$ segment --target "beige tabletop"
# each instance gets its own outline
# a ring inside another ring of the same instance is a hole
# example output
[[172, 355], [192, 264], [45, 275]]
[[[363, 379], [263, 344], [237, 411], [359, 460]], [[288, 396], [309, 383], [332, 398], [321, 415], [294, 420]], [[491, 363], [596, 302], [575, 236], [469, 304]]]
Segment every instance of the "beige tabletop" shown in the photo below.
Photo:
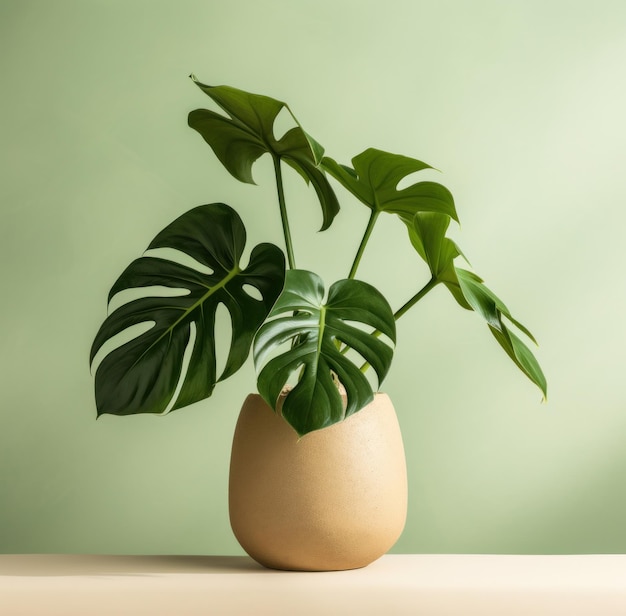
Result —
[[599, 616], [626, 615], [626, 555], [544, 556], [460, 555], [387, 555], [364, 569], [341, 572], [319, 573], [281, 572], [264, 569], [246, 557], [188, 556], [7, 555], [0, 555], [0, 614], [4, 616], [39, 615], [80, 616], [170, 615], [174, 616], [203, 615], [380, 615], [536, 616], [541, 615], [572, 616], [592, 614]]

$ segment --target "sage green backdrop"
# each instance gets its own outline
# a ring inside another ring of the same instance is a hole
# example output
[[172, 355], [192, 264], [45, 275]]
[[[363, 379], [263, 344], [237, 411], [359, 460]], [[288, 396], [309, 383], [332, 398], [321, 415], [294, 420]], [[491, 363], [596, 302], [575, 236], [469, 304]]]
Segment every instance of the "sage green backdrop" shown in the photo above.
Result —
[[[419, 158], [442, 170], [438, 177], [454, 193], [463, 228], [456, 236], [476, 270], [541, 341], [537, 354], [549, 379], [548, 404], [506, 357], [477, 316], [460, 309], [441, 287], [399, 322], [399, 344], [385, 389], [394, 399], [405, 439], [410, 482], [409, 519], [395, 552], [577, 553], [626, 551], [626, 402], [624, 368], [626, 289], [623, 242], [626, 219], [626, 3], [541, 0], [464, 1], [264, 0], [195, 1], [83, 0], [0, 0], [0, 275], [0, 552], [241, 553], [228, 525], [227, 486], [230, 441], [241, 401], [255, 387], [252, 364], [218, 387], [210, 400], [165, 416], [104, 417], [96, 422], [88, 355], [91, 341], [106, 313], [106, 294], [117, 276], [163, 226], [194, 205], [223, 200], [237, 208], [249, 230], [249, 244], [282, 238], [270, 161], [261, 159], [254, 170], [258, 186], [242, 185], [228, 175], [198, 135], [186, 126], [187, 112], [210, 102], [187, 78], [192, 71], [207, 84], [227, 84], [288, 101], [302, 124], [342, 163], [370, 145]], [[299, 267], [317, 270], [328, 283], [346, 275], [367, 220], [367, 210], [339, 191], [344, 209], [329, 232], [317, 233], [321, 220], [313, 191], [291, 172], [285, 176]], [[390, 218], [378, 226], [359, 271], [386, 292], [396, 308], [427, 280], [399, 222]]]

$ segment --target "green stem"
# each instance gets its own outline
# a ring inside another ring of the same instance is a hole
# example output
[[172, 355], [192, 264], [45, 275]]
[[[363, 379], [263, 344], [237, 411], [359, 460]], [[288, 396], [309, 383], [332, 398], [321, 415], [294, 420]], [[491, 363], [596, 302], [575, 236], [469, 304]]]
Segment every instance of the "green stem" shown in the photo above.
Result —
[[421, 299], [431, 290], [437, 285], [439, 281], [437, 278], [434, 277], [421, 289], [398, 310], [394, 314], [394, 319], [397, 321], [401, 317]]
[[357, 270], [366, 245], [371, 235], [377, 218], [380, 213], [373, 209], [363, 236], [349, 274], [348, 279], [354, 279]]
[[[423, 287], [397, 311], [394, 314], [394, 320], [396, 321], [401, 317], [421, 299], [439, 283], [439, 279], [432, 277], [427, 284]], [[360, 368], [361, 372], [365, 373], [370, 366], [369, 362], [365, 362]], [[377, 337], [378, 337], [383, 333], [376, 329], [371, 335]], [[341, 351], [343, 352], [347, 351], [348, 347]]]
[[279, 205], [285, 243], [289, 268], [294, 269], [296, 268], [292, 243], [286, 207], [280, 162], [280, 157], [274, 157], [274, 164], [277, 188]]

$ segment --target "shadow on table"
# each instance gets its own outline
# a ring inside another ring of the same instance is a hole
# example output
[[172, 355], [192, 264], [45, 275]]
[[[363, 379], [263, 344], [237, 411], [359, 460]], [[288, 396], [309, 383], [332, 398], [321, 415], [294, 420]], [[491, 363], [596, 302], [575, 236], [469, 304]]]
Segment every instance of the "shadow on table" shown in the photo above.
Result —
[[0, 576], [147, 576], [163, 574], [183, 574], [258, 573], [272, 573], [246, 556], [158, 555], [154, 556], [116, 555], [77, 555], [55, 554], [20, 554], [16, 555], [0, 555]]

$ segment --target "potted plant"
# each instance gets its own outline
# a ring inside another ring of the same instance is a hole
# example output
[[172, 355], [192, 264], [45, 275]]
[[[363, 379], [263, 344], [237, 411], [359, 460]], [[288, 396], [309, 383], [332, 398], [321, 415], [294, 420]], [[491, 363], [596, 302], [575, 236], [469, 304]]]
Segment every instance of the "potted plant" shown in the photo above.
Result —
[[[513, 328], [534, 342], [532, 335], [475, 273], [456, 264], [464, 254], [446, 234], [450, 223], [458, 219], [452, 194], [438, 182], [419, 181], [399, 190], [397, 185], [408, 175], [432, 168], [419, 160], [371, 148], [354, 157], [350, 166], [336, 163], [302, 127], [284, 102], [230, 87], [206, 85], [192, 79], [224, 112], [198, 109], [189, 114], [189, 125], [203, 137], [225, 168], [240, 181], [253, 183], [252, 165], [266, 153], [273, 159], [284, 247], [265, 242], [253, 247], [247, 264], [240, 262], [247, 238], [244, 223], [232, 207], [219, 202], [192, 208], [163, 229], [149, 244], [148, 253], [129, 264], [109, 291], [109, 302], [122, 291], [143, 289], [143, 296], [124, 302], [110, 313], [96, 334], [89, 361], [102, 357], [95, 372], [97, 415], [163, 414], [209, 397], [217, 383], [236, 373], [253, 351], [259, 394], [249, 394], [243, 405], [233, 441], [230, 482], [230, 523], [243, 548], [263, 565], [288, 569], [344, 569], [364, 566], [387, 551], [400, 535], [406, 518], [406, 472], [402, 442], [393, 406], [386, 395], [377, 392], [390, 367], [396, 338], [395, 322], [436, 286], [445, 286], [460, 306], [478, 313], [512, 361], [546, 396], [546, 381], [537, 360]], [[282, 178], [283, 164], [291, 167], [315, 188], [322, 213], [324, 231], [341, 210], [329, 176], [367, 208], [370, 216], [348, 274], [327, 288], [316, 273], [297, 269]], [[359, 263], [380, 215], [395, 215], [431, 274], [423, 285], [414, 287], [408, 276], [407, 302], [393, 310], [381, 292], [360, 277]], [[223, 372], [216, 374], [215, 315], [220, 304], [231, 314], [232, 334]], [[294, 125], [280, 138], [274, 134], [274, 122], [281, 111], [290, 114]], [[133, 337], [115, 346], [117, 336], [130, 331]], [[169, 248], [168, 255], [153, 252]]]

